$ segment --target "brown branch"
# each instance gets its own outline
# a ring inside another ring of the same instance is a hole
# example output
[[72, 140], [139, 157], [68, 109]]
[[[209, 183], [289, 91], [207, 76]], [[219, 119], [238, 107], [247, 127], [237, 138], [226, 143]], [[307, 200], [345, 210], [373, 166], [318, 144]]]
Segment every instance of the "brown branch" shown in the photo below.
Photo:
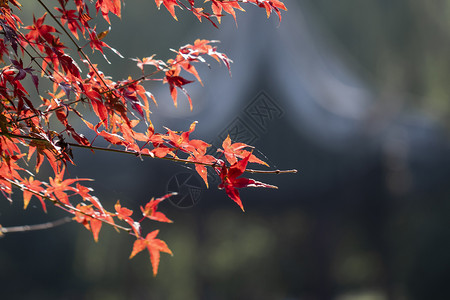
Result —
[[[217, 164], [213, 164], [193, 161], [187, 159], [168, 157], [157, 157], [153, 155], [131, 151], [110, 148], [100, 147], [90, 145], [82, 145], [74, 143], [66, 143], [72, 147], [82, 148], [92, 150], [104, 151], [108, 152], [112, 152], [137, 156], [142, 156], [161, 159], [168, 160], [181, 163], [195, 164], [213, 167], [217, 166]], [[264, 170], [246, 169], [245, 171], [249, 173], [270, 174], [280, 174], [297, 173], [297, 169], [285, 170]], [[41, 138], [34, 137], [15, 134], [9, 133], [0, 132], [0, 135], [8, 136], [10, 137], [19, 138], [49, 142]]]
[[72, 218], [68, 217], [66, 217], [50, 222], [48, 222], [40, 224], [31, 225], [27, 225], [8, 227], [0, 227], [0, 235], [3, 235], [7, 233], [25, 232], [30, 231], [43, 230], [53, 228], [68, 223], [72, 221]]
[[297, 169], [283, 170], [278, 170], [280, 169], [274, 170], [262, 170], [246, 169], [245, 171], [249, 173], [269, 174], [290, 174], [297, 173], [298, 171]]

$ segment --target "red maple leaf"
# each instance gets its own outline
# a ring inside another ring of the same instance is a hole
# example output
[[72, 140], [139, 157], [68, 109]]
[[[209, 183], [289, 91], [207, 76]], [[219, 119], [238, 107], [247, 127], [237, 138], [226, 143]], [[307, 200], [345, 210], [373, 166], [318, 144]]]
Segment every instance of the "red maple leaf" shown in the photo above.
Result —
[[175, 7], [177, 6], [181, 8], [181, 7], [177, 2], [177, 0], [155, 0], [158, 9], [160, 9], [161, 4], [165, 4], [164, 5], [169, 12], [170, 12], [174, 19], [178, 21], [178, 20], [175, 13]]
[[134, 221], [130, 216], [133, 214], [133, 211], [127, 208], [121, 206], [119, 201], [116, 202], [115, 207], [117, 217], [121, 220], [123, 220], [129, 224], [132, 228], [136, 236], [139, 237], [140, 235], [141, 228], [139, 223]]
[[268, 18], [273, 10], [277, 13], [278, 17], [281, 22], [281, 16], [280, 9], [287, 11], [287, 9], [283, 3], [277, 0], [249, 0], [249, 2], [266, 9], [267, 17]]
[[253, 187], [278, 188], [275, 186], [267, 184], [248, 178], [236, 178], [242, 175], [245, 171], [245, 170], [251, 156], [251, 152], [248, 156], [232, 165], [232, 166], [228, 168], [223, 164], [221, 170], [220, 168], [216, 168], [222, 181], [219, 185], [219, 189], [224, 189], [229, 197], [238, 204], [244, 212], [244, 209], [240, 197], [239, 193], [238, 188]]
[[85, 27], [80, 25], [80, 21], [79, 23], [80, 18], [78, 15], [76, 10], [66, 10], [65, 6], [61, 6], [63, 8], [55, 7], [55, 11], [56, 10], [63, 14], [60, 16], [61, 24], [64, 25], [68, 22], [68, 27], [71, 32], [76, 38], [77, 39], [79, 39], [77, 31], [78, 30], [83, 33], [84, 33]]
[[217, 162], [217, 159], [213, 156], [209, 155], [205, 155], [205, 151], [202, 153], [194, 153], [194, 155], [189, 156], [188, 159], [190, 161], [195, 162], [195, 168], [197, 172], [201, 177], [204, 181], [208, 189], [208, 186], [209, 188], [207, 177], [207, 170], [206, 165], [212, 165]]
[[156, 199], [152, 198], [145, 206], [146, 207], [140, 207], [143, 214], [143, 216], [155, 221], [171, 223], [173, 222], [165, 216], [162, 212], [157, 211], [158, 205], [160, 202], [168, 198], [173, 195], [176, 195], [176, 193], [169, 193], [162, 197]]
[[37, 46], [41, 51], [43, 47], [41, 43], [42, 39], [51, 44], [54, 37], [51, 33], [60, 33], [52, 26], [44, 24], [45, 16], [46, 18], [47, 13], [45, 13], [42, 17], [36, 20], [34, 16], [33, 17], [33, 25], [24, 27], [30, 30], [30, 31], [26, 36], [27, 40], [31, 42], [35, 42]]
[[116, 202], [115, 207], [116, 213], [119, 219], [128, 222], [133, 222], [133, 219], [130, 217], [133, 213], [133, 211], [125, 207], [122, 207], [119, 201]]
[[45, 203], [43, 199], [38, 193], [40, 193], [44, 191], [45, 190], [41, 185], [44, 183], [36, 179], [35, 181], [33, 177], [28, 178], [30, 179], [24, 179], [22, 183], [23, 184], [28, 188], [23, 190], [24, 205], [24, 209], [26, 209], [30, 201], [32, 196], [36, 196], [40, 201], [44, 211], [47, 212]]
[[154, 275], [155, 276], [157, 275], [160, 258], [160, 252], [164, 252], [173, 255], [171, 251], [165, 242], [159, 239], [155, 238], [159, 232], [159, 230], [155, 230], [148, 234], [145, 239], [139, 237], [134, 243], [132, 252], [130, 256], [130, 259], [134, 257], [138, 253], [147, 248], [149, 253]]
[[204, 8], [200, 8], [196, 7], [193, 6], [193, 3], [191, 3], [191, 8], [186, 8], [189, 10], [197, 17], [200, 22], [202, 22], [202, 17], [208, 20], [214, 27], [218, 28], [218, 27], [211, 19], [214, 15], [204, 12]]
[[165, 62], [161, 60], [154, 59], [152, 58], [156, 56], [154, 55], [151, 56], [142, 58], [142, 60], [138, 58], [132, 60], [137, 62], [137, 66], [141, 69], [142, 72], [144, 72], [144, 65], [152, 65], [158, 69], [158, 70], [162, 70], [165, 68], [167, 68], [167, 66]]
[[228, 162], [232, 165], [236, 163], [238, 158], [242, 159], [249, 155], [250, 154], [249, 162], [252, 163], [256, 163], [268, 166], [268, 164], [258, 158], [250, 152], [246, 150], [243, 149], [247, 148], [251, 148], [252, 147], [248, 145], [243, 143], [234, 143], [232, 144], [229, 136], [229, 134], [225, 140], [224, 140], [222, 145], [223, 149], [224, 150], [220, 149], [216, 150], [219, 152], [223, 152]]
[[97, 218], [99, 216], [92, 207], [92, 205], [84, 205], [80, 203], [76, 207], [79, 211], [75, 212], [75, 220], [79, 223], [84, 224], [85, 228], [92, 232], [95, 241], [97, 242], [98, 240], [98, 236], [102, 225], [102, 221]]
[[103, 18], [109, 23], [110, 23], [108, 13], [111, 12], [120, 18], [121, 14], [121, 0], [97, 0], [96, 5], [97, 14], [99, 10], [101, 10]]
[[195, 121], [190, 125], [189, 131], [181, 133], [180, 135], [170, 129], [166, 128], [168, 135], [164, 137], [170, 145], [175, 147], [175, 148], [187, 153], [192, 153], [197, 154], [195, 153], [205, 154], [206, 150], [210, 145], [202, 140], [189, 140], [189, 135], [195, 130], [196, 124], [199, 122]]
[[69, 197], [65, 191], [70, 191], [78, 193], [78, 189], [70, 185], [78, 181], [87, 180], [91, 180], [86, 178], [78, 179], [79, 178], [74, 178], [63, 180], [65, 170], [65, 166], [63, 166], [60, 172], [56, 173], [54, 178], [49, 177], [49, 184], [46, 184], [48, 187], [46, 191], [46, 195], [54, 194], [57, 199], [64, 204], [71, 205], [69, 201]]
[[204, 2], [212, 1], [212, 10], [215, 16], [216, 16], [219, 23], [221, 22], [222, 10], [222, 9], [227, 13], [232, 15], [237, 25], [236, 17], [234, 9], [238, 9], [242, 11], [244, 11], [244, 9], [239, 5], [238, 1], [228, 1], [224, 2], [217, 0], [207, 0]]
[[113, 51], [116, 54], [120, 57], [123, 58], [119, 51], [118, 51], [101, 40], [104, 36], [102, 38], [102, 32], [98, 34], [97, 35], [96, 28], [96, 27], [93, 28], [88, 30], [89, 36], [89, 43], [90, 47], [94, 50], [99, 50], [107, 62], [110, 63], [103, 51], [103, 48], [106, 47]]
[[192, 105], [192, 101], [186, 90], [183, 88], [183, 84], [184, 85], [194, 82], [177, 75], [171, 75], [172, 71], [173, 70], [166, 72], [166, 75], [163, 82], [167, 82], [169, 85], [170, 93], [172, 98], [174, 102], [175, 107], [177, 107], [177, 92], [176, 88], [180, 88], [189, 100], [190, 107], [191, 111], [193, 107]]

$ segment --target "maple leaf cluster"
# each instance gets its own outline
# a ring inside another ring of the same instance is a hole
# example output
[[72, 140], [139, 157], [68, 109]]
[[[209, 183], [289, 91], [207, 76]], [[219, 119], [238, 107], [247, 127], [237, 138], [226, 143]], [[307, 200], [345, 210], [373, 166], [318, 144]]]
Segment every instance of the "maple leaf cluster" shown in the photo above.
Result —
[[194, 0], [188, 0], [184, 1], [178, 0], [154, 0], [159, 8], [163, 4], [175, 20], [178, 20], [175, 11], [175, 7], [181, 9], [185, 9], [192, 12], [197, 17], [200, 22], [205, 19], [212, 23], [217, 28], [217, 24], [213, 21], [213, 18], [217, 19], [217, 22], [220, 23], [223, 16], [223, 12], [233, 16], [233, 17], [237, 25], [235, 10], [245, 11], [244, 10], [239, 3], [249, 3], [265, 9], [268, 17], [270, 16], [273, 11], [278, 15], [280, 22], [281, 20], [281, 15], [280, 10], [287, 10], [285, 6], [281, 1], [275, 0], [207, 0], [204, 2], [211, 2], [211, 13], [205, 12], [205, 7], [197, 7]]
[[[93, 190], [83, 184], [91, 179], [64, 178], [66, 164], [74, 164], [72, 148], [76, 147], [99, 151], [111, 151], [194, 164], [197, 171], [208, 187], [207, 168], [214, 170], [221, 180], [219, 187], [244, 211], [238, 189], [246, 187], [277, 188], [271, 185], [240, 176], [249, 171], [248, 162], [268, 166], [265, 162], [255, 156], [251, 146], [241, 143], [233, 143], [228, 136], [215, 156], [208, 153], [209, 144], [201, 140], [190, 138], [198, 122], [193, 122], [188, 131], [181, 132], [168, 129], [163, 133], [156, 133], [150, 118], [150, 101], [157, 102], [154, 96], [143, 84], [148, 80], [159, 81], [168, 85], [170, 96], [177, 107], [178, 91], [186, 95], [192, 111], [193, 102], [184, 86], [196, 80], [203, 84], [194, 65], [207, 62], [208, 57], [226, 65], [229, 71], [232, 61], [225, 54], [218, 51], [214, 41], [199, 39], [174, 51], [176, 56], [166, 61], [156, 59], [154, 55], [134, 59], [141, 72], [138, 76], [116, 81], [103, 73], [87, 54], [85, 48], [100, 52], [106, 58], [105, 49], [122, 57], [120, 53], [104, 41], [109, 31], [98, 32], [94, 23], [96, 16], [100, 14], [106, 22], [110, 24], [110, 13], [120, 18], [122, 0], [58, 0], [56, 7], [50, 8], [41, 0], [36, 0], [46, 11], [41, 17], [33, 17], [32, 24], [26, 26], [15, 12], [22, 7], [17, 0], [0, 1], [0, 102], [0, 191], [9, 201], [13, 201], [13, 188], [17, 188], [23, 193], [24, 209], [28, 206], [33, 197], [40, 201], [44, 212], [50, 203], [73, 215], [74, 220], [89, 230], [97, 242], [102, 224], [107, 224], [117, 229], [126, 231], [136, 238], [130, 258], [143, 250], [148, 249], [154, 274], [157, 273], [161, 252], [172, 254], [165, 242], [156, 238], [159, 231], [155, 230], [146, 235], [142, 233], [141, 222], [147, 219], [160, 222], [173, 222], [158, 210], [158, 204], [174, 194], [151, 200], [141, 207], [141, 219], [137, 221], [132, 210], [117, 202], [111, 211], [105, 209], [99, 199], [92, 195]], [[175, 7], [192, 12], [201, 22], [204, 18], [216, 26], [214, 19], [220, 24], [223, 13], [229, 14], [236, 20], [235, 10], [243, 10], [240, 3], [249, 3], [265, 9], [268, 17], [273, 12], [277, 13], [281, 21], [280, 9], [287, 10], [282, 2], [275, 0], [210, 0], [211, 12], [206, 12], [204, 7], [197, 7], [193, 0], [155, 0], [157, 7], [163, 5], [176, 20]], [[44, 160], [51, 166], [54, 176], [45, 181], [37, 177]], [[42, 79], [50, 83], [51, 89], [44, 93], [41, 83]], [[103, 139], [109, 147], [100, 147], [95, 143], [98, 138]], [[94, 138], [88, 139], [81, 130], [93, 132]], [[27, 79], [31, 81], [34, 91], [25, 89]], [[68, 36], [69, 43], [62, 42], [61, 36]], [[87, 128], [79, 128], [71, 124], [85, 124]], [[60, 131], [53, 130], [55, 123], [59, 123]], [[56, 23], [56, 27], [49, 24], [49, 19]], [[192, 75], [193, 79], [185, 79], [186, 75]], [[34, 157], [35, 164], [28, 162]]]

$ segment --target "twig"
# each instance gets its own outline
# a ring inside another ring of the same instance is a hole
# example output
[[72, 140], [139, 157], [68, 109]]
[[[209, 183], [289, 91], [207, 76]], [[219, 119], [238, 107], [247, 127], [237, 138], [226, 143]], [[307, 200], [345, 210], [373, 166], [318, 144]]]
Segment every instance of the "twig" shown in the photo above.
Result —
[[285, 170], [278, 170], [280, 169], [274, 170], [262, 170], [246, 169], [245, 171], [249, 173], [269, 174], [286, 174], [290, 173], [290, 174], [299, 172], [295, 169]]
[[28, 231], [32, 231], [48, 229], [63, 225], [72, 221], [72, 218], [68, 217], [65, 217], [51, 222], [41, 223], [43, 224], [27, 225], [20, 226], [6, 227], [0, 227], [0, 235], [3, 235], [7, 233], [24, 232]]
[[83, 210], [77, 209], [77, 208], [62, 202], [57, 199], [53, 198], [48, 195], [33, 190], [13, 180], [6, 178], [3, 179], [22, 190], [25, 190], [38, 196], [46, 199], [50, 201], [56, 205], [57, 206], [71, 213], [76, 212], [92, 218], [94, 218], [104, 223], [114, 227], [121, 230], [125, 231], [132, 235], [134, 235], [133, 231], [132, 233], [132, 228], [125, 227], [106, 220], [105, 219], [82, 211]]
[[[181, 163], [185, 163], [202, 165], [212, 167], [216, 166], [216, 164], [205, 163], [201, 162], [192, 161], [187, 159], [176, 158], [170, 157], [158, 157], [148, 154], [128, 151], [124, 150], [109, 148], [99, 147], [90, 145], [82, 145], [74, 143], [67, 143], [69, 146], [74, 147], [101, 151], [112, 152], [131, 155], [136, 156], [142, 156], [161, 159], [168, 160]], [[244, 171], [249, 173], [270, 174], [278, 174], [297, 173], [297, 169], [285, 170], [263, 170], [247, 169]], [[0, 135], [8, 136], [10, 137], [19, 138], [49, 142], [41, 138], [27, 136], [9, 133], [0, 132]]]
[[[67, 103], [62, 106], [59, 106], [49, 110], [40, 113], [43, 115], [59, 110], [76, 103], [81, 102], [85, 99], [81, 98], [80, 99], [72, 101], [72, 102]], [[36, 114], [34, 115], [18, 119], [17, 122], [19, 122], [34, 118], [39, 116], [41, 115]]]

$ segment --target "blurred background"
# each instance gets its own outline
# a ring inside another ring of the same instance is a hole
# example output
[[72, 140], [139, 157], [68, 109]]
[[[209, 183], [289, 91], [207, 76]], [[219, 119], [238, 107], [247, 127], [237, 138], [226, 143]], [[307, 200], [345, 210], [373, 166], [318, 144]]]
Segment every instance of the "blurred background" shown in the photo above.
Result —
[[[69, 175], [96, 179], [91, 185], [106, 208], [112, 209], [116, 201], [137, 210], [152, 197], [177, 189], [181, 197], [159, 205], [174, 224], [148, 224], [147, 230], [160, 229], [159, 237], [167, 242], [175, 256], [162, 254], [158, 276], [153, 278], [148, 255], [140, 254], [128, 261], [134, 238], [103, 226], [98, 243], [94, 242], [91, 233], [74, 223], [43, 231], [10, 234], [0, 239], [0, 297], [4, 299], [200, 299], [366, 300], [450, 299], [450, 185], [449, 135], [450, 125], [450, 59], [450, 1], [362, 1], [286, 0], [287, 11], [280, 24], [274, 15], [267, 19], [263, 9], [245, 4], [246, 13], [237, 12], [238, 28], [231, 16], [225, 16], [219, 31], [206, 22], [200, 23], [190, 14], [177, 10], [179, 22], [174, 21], [165, 9], [158, 10], [153, 2], [125, 2], [122, 20], [112, 17], [112, 30], [105, 40], [127, 58], [119, 59], [111, 52], [106, 52], [111, 66], [100, 57], [96, 60], [105, 72], [117, 80], [140, 73], [131, 58], [156, 55], [161, 59], [172, 58], [169, 48], [176, 49], [199, 38], [219, 40], [218, 49], [233, 60], [231, 78], [226, 68], [211, 60], [211, 66], [197, 66], [205, 86], [195, 83], [185, 86], [193, 99], [194, 111], [190, 112], [187, 99], [180, 93], [175, 109], [166, 85], [148, 85], [160, 104], [153, 109], [152, 121], [159, 130], [166, 126], [174, 130], [187, 130], [193, 121], [199, 121], [195, 135], [219, 147], [228, 133], [234, 141], [246, 142], [256, 146], [258, 156], [274, 168], [299, 170], [298, 174], [251, 176], [258, 180], [276, 185], [280, 189], [246, 189], [241, 191], [245, 213], [217, 187], [217, 179], [211, 176], [211, 187], [207, 190], [189, 167], [169, 162], [73, 149], [78, 166], [69, 168]], [[5, 227], [51, 221], [66, 215], [52, 208], [46, 215], [35, 198], [24, 212], [21, 196], [18, 192], [16, 202], [0, 201], [0, 223]], [[24, 16], [42, 15], [42, 10], [34, 3], [24, 5]], [[107, 29], [107, 24], [98, 20], [98, 29]]]

